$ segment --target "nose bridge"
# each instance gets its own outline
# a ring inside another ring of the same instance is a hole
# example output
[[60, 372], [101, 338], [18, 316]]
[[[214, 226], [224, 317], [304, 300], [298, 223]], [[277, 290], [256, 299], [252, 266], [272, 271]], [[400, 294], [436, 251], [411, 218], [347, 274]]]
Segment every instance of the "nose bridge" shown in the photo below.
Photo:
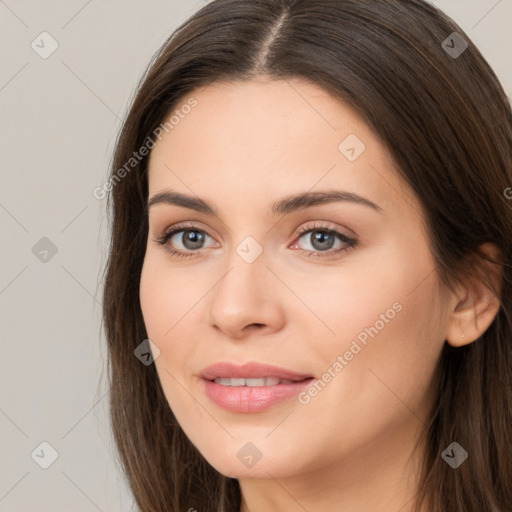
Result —
[[268, 261], [267, 255], [262, 246], [253, 237], [248, 236], [231, 250], [226, 263], [228, 270], [217, 286], [217, 296], [222, 295], [223, 300], [235, 300], [241, 305], [245, 303], [255, 302], [259, 302], [262, 295], [266, 296], [265, 289], [269, 284], [268, 280], [272, 277], [271, 273], [267, 267]]
[[252, 324], [271, 325], [275, 326], [280, 314], [280, 308], [277, 302], [276, 288], [272, 282], [276, 278], [267, 267], [269, 261], [262, 245], [253, 236], [246, 236], [243, 240], [232, 248], [226, 262], [226, 271], [213, 291], [210, 305], [211, 321], [222, 330], [228, 331], [233, 335], [242, 330], [245, 326]]

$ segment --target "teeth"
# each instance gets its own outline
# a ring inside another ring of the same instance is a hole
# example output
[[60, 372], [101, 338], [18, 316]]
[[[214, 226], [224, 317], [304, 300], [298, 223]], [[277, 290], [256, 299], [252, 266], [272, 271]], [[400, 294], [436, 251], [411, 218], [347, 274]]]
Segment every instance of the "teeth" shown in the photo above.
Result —
[[221, 385], [229, 386], [232, 384], [230, 383], [231, 379], [229, 378], [217, 378], [213, 381]]
[[228, 386], [239, 387], [244, 386], [253, 387], [268, 386], [272, 386], [280, 384], [290, 384], [295, 381], [285, 379], [281, 379], [273, 377], [268, 377], [266, 378], [218, 378], [214, 379], [214, 382], [221, 385]]

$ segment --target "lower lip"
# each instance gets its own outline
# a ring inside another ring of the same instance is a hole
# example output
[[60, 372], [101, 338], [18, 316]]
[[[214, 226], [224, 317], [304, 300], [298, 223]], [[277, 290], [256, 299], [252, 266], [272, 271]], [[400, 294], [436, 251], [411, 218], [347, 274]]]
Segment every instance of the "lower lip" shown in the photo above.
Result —
[[205, 379], [201, 379], [204, 384], [206, 395], [215, 403], [219, 406], [232, 412], [247, 413], [255, 413], [266, 409], [276, 404], [291, 398], [297, 395], [303, 390], [310, 385], [314, 379], [310, 378], [293, 384], [282, 384], [271, 386], [256, 386], [252, 387], [246, 386], [225, 386]]

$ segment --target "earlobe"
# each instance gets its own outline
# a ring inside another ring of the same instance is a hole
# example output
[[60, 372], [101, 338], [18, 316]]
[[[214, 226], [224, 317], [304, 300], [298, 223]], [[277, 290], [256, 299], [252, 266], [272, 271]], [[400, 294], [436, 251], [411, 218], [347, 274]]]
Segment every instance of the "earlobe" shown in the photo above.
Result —
[[[472, 276], [465, 283], [463, 296], [454, 298], [455, 305], [447, 325], [446, 340], [451, 346], [460, 347], [476, 341], [487, 330], [494, 320], [500, 308], [500, 302], [488, 285], [476, 276]], [[502, 266], [485, 261], [489, 276], [497, 293], [501, 294]], [[489, 257], [501, 263], [501, 255], [498, 248], [494, 244], [486, 243], [481, 246], [481, 250], [487, 253]]]

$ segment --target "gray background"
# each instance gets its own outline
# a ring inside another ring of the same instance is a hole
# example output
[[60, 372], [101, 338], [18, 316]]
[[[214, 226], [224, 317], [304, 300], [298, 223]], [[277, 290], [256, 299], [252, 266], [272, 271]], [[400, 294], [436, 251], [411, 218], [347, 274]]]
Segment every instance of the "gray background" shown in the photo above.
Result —
[[[0, 163], [0, 223], [1, 229], [0, 310], [3, 335], [0, 363], [0, 512], [130, 511], [134, 502], [115, 463], [108, 421], [105, 342], [101, 327], [101, 273], [106, 257], [107, 226], [104, 200], [95, 200], [92, 191], [105, 182], [115, 139], [136, 85], [152, 55], [178, 25], [206, 3], [202, 0], [153, 0], [146, 2], [103, 0], [46, 1], [0, 0], [0, 37], [3, 50], [0, 77], [1, 158]], [[439, 0], [435, 2], [465, 30], [495, 70], [510, 98], [512, 94], [512, 0]], [[38, 36], [46, 30], [59, 46], [47, 59], [39, 55], [52, 48], [48, 36]], [[52, 462], [52, 449], [41, 442], [49, 443], [59, 456]]]

